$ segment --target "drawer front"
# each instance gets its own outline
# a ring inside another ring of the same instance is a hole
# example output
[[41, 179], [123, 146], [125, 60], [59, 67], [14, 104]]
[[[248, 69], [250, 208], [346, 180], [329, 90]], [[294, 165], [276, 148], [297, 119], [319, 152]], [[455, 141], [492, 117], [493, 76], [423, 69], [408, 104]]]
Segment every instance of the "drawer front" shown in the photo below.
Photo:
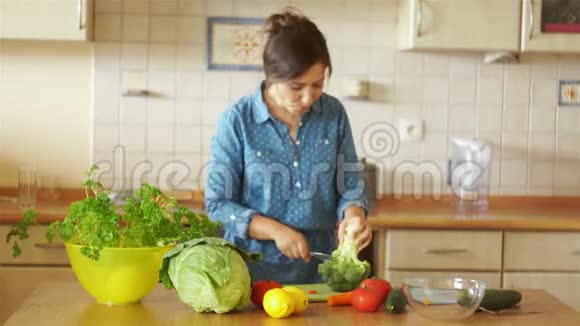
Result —
[[543, 273], [521, 272], [505, 272], [503, 281], [505, 288], [522, 289], [541, 289], [545, 290], [565, 303], [575, 309], [580, 310], [580, 295], [576, 284], [580, 284], [580, 273], [559, 273], [553, 272]]
[[440, 231], [406, 230], [388, 230], [386, 242], [386, 270], [397, 269], [469, 270], [501, 270], [502, 238], [502, 231]]
[[402, 285], [402, 281], [404, 278], [423, 277], [457, 277], [477, 280], [485, 282], [488, 288], [501, 288], [501, 276], [500, 272], [475, 272], [453, 271], [428, 272], [408, 271], [386, 271], [387, 278], [394, 288]]
[[580, 271], [580, 233], [576, 232], [506, 232], [504, 248], [505, 252], [504, 265], [504, 270], [525, 271]]
[[[33, 226], [28, 229], [29, 238], [18, 242], [22, 250], [21, 256], [14, 258], [12, 255], [12, 250], [11, 245], [2, 246], [2, 250], [0, 250], [0, 264], [7, 265], [37, 264], [40, 265], [67, 265], [69, 264], [65, 249], [63, 244], [55, 241], [55, 243], [48, 243], [45, 237], [47, 226]], [[10, 229], [10, 225], [0, 225], [0, 240], [5, 241], [7, 233]]]

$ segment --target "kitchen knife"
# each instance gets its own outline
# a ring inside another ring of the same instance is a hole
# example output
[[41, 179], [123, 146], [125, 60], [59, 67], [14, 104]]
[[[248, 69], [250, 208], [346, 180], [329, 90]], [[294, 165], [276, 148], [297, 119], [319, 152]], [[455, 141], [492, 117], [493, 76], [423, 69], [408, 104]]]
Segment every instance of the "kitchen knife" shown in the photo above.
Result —
[[327, 260], [331, 258], [331, 255], [325, 253], [312, 251], [311, 253], [310, 251], [310, 256], [311, 256], [322, 261], [323, 261]]

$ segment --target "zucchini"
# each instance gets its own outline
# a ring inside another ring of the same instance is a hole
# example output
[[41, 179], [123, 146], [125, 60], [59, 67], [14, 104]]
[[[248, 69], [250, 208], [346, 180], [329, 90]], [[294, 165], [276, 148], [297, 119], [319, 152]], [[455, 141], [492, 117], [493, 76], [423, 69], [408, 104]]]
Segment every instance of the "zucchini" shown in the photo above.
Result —
[[393, 288], [389, 293], [386, 302], [386, 310], [392, 313], [396, 314], [403, 313], [406, 307], [406, 299], [403, 292], [401, 288]]

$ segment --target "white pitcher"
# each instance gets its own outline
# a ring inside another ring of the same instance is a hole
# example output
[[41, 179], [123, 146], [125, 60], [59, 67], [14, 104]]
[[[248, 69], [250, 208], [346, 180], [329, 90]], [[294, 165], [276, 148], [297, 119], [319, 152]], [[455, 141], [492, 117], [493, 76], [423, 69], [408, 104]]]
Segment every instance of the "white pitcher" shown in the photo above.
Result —
[[475, 139], [457, 138], [451, 138], [451, 157], [449, 161], [448, 182], [451, 187], [453, 195], [452, 203], [459, 211], [478, 210], [487, 210], [489, 203], [489, 197], [492, 155], [492, 148], [490, 144]]

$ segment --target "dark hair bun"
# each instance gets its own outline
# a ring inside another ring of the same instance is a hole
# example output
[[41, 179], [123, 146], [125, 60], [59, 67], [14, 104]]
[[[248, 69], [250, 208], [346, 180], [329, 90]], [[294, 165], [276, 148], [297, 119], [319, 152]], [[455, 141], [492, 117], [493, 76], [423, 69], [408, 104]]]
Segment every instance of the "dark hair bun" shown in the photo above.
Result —
[[295, 9], [291, 8], [286, 8], [282, 13], [274, 14], [269, 17], [266, 21], [264, 26], [265, 32], [271, 35], [279, 32], [286, 29], [292, 29], [300, 26], [302, 21], [306, 18]]
[[267, 81], [272, 82], [289, 80], [299, 76], [316, 63], [322, 63], [331, 75], [332, 67], [325, 38], [316, 25], [310, 20], [294, 8], [290, 7], [284, 10], [280, 13], [273, 14], [265, 21], [264, 28], [267, 38], [263, 54], [263, 65]]

